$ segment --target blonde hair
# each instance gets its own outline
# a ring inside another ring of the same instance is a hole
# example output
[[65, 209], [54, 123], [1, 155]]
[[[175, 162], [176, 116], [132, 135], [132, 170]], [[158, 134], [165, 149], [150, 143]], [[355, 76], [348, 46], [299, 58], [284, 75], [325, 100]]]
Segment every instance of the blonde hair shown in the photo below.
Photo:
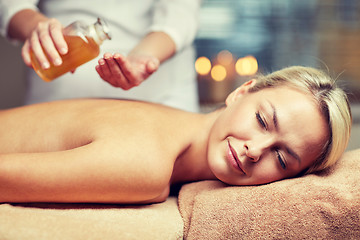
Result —
[[338, 86], [334, 80], [330, 78], [327, 74], [320, 70], [309, 67], [293, 66], [272, 73], [264, 76], [259, 76], [255, 85], [249, 91], [254, 92], [266, 88], [281, 86], [286, 86], [291, 87], [311, 95], [315, 101], [318, 104], [319, 110], [328, 124], [329, 128], [329, 139], [324, 143], [322, 151], [320, 155], [314, 163], [307, 169], [306, 173], [310, 173], [322, 170], [336, 163], [346, 149], [350, 136], [352, 121], [350, 106], [346, 93]]

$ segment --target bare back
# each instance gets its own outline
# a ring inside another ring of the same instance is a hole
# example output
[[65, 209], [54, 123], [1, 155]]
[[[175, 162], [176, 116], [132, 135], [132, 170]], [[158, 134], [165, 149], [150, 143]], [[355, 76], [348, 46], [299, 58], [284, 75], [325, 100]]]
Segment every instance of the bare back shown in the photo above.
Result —
[[[190, 142], [190, 134], [184, 131], [194, 114], [180, 111], [157, 105], [129, 101], [107, 100], [92, 100], [72, 100], [34, 105], [8, 110], [0, 111], [0, 170], [3, 174], [0, 182], [6, 182], [12, 186], [6, 193], [9, 198], [0, 201], [16, 201], [18, 195], [18, 201], [112, 202], [145, 202], [160, 201], [167, 197], [170, 180], [173, 170], [175, 160], [188, 146]], [[34, 190], [30, 193], [22, 190], [27, 187]]]

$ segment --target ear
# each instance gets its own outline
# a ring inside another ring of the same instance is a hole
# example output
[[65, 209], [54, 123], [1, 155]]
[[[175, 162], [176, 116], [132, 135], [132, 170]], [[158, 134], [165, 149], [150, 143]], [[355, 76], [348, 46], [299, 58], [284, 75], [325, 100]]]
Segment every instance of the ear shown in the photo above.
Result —
[[256, 83], [256, 79], [251, 79], [243, 84], [228, 95], [225, 102], [226, 106], [227, 106], [233, 102], [235, 102], [238, 98], [240, 96], [248, 92], [250, 88], [252, 88]]

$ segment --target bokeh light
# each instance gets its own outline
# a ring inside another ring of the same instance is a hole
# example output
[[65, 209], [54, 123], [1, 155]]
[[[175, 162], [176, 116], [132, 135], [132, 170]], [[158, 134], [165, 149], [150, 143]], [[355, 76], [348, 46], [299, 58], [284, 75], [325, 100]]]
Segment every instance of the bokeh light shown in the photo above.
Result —
[[214, 80], [217, 81], [222, 81], [226, 78], [227, 74], [225, 67], [221, 65], [216, 65], [212, 68], [211, 72], [211, 75]]
[[230, 65], [233, 61], [233, 55], [227, 50], [223, 50], [219, 52], [217, 56], [217, 59], [220, 64], [225, 65], [223, 66]]
[[201, 75], [205, 75], [209, 73], [211, 69], [211, 64], [210, 60], [206, 57], [202, 56], [204, 57], [200, 57], [196, 60], [195, 65], [196, 72]]
[[245, 76], [254, 75], [258, 70], [258, 63], [255, 57], [251, 56], [245, 56], [247, 57], [239, 58], [237, 61], [235, 65], [236, 72], [241, 76]]

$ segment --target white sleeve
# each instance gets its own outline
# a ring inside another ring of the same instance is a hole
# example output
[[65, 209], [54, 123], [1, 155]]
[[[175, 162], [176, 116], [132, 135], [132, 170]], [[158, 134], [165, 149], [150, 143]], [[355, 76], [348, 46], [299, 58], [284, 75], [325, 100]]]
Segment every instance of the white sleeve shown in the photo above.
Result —
[[192, 43], [194, 41], [196, 34], [198, 30], [199, 20], [199, 13], [201, 5], [202, 0], [158, 0], [154, 7], [153, 12], [153, 21], [152, 25], [149, 30], [149, 32], [164, 32], [172, 38], [176, 45], [176, 51], [178, 51]]
[[29, 9], [38, 10], [37, 6], [38, 0], [0, 0], [0, 33], [2, 36], [7, 37], [7, 31], [9, 23], [12, 17], [19, 11], [25, 9]]

